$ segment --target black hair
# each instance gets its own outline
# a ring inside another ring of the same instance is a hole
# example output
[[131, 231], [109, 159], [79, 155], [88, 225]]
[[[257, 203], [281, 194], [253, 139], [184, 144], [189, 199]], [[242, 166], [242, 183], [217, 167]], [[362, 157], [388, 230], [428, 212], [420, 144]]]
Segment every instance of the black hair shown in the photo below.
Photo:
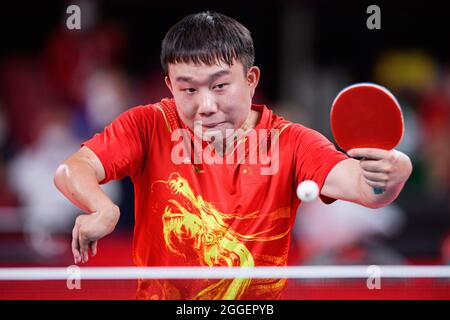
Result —
[[234, 60], [241, 62], [245, 71], [253, 65], [254, 61], [254, 46], [250, 31], [240, 23], [234, 19], [219, 13], [207, 11], [202, 13], [192, 14], [185, 17], [173, 26], [167, 33], [162, 43], [161, 54], [160, 58], [162, 67], [166, 76], [168, 73], [168, 64], [184, 62], [185, 63], [192, 62], [197, 64], [202, 63], [208, 65], [212, 65], [219, 62], [224, 62], [231, 66]]

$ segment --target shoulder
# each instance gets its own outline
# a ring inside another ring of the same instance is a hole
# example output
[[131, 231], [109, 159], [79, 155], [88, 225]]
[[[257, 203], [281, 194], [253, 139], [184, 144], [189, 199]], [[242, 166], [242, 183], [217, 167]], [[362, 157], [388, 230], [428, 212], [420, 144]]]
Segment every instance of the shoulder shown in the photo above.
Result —
[[303, 147], [308, 148], [312, 146], [316, 146], [333, 145], [331, 141], [324, 135], [320, 132], [316, 130], [305, 125], [287, 120], [274, 114], [273, 115], [272, 127], [279, 129], [281, 139], [297, 147]]
[[268, 107], [264, 105], [253, 105], [251, 108], [261, 112], [261, 127], [271, 130], [275, 129], [279, 130], [280, 137], [283, 137], [290, 142], [309, 141], [320, 140], [318, 141], [328, 142], [328, 139], [321, 133], [313, 129], [301, 124], [290, 121], [286, 119], [282, 116], [276, 114], [273, 110]]
[[137, 118], [135, 119], [148, 118], [155, 117], [155, 113], [156, 115], [158, 108], [157, 110], [156, 104], [148, 104], [144, 105], [139, 105], [132, 107], [125, 111], [122, 115], [126, 115], [128, 117]]
[[321, 133], [313, 129], [298, 123], [290, 123], [288, 130], [287, 128], [287, 133], [293, 137], [298, 138], [304, 139], [317, 138], [325, 138]]
[[161, 102], [139, 105], [130, 108], [121, 114], [118, 118], [119, 121], [128, 121], [135, 122], [140, 124], [149, 123], [153, 123], [161, 121], [164, 122], [171, 116], [176, 116], [176, 108], [172, 108], [170, 99], [164, 99], [160, 101]]

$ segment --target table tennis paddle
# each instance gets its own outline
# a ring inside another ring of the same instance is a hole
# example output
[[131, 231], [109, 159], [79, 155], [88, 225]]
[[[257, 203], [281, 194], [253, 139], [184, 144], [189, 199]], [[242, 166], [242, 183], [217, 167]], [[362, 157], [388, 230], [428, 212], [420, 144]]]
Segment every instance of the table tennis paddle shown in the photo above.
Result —
[[[392, 93], [384, 87], [371, 83], [358, 83], [345, 88], [338, 94], [333, 102], [330, 114], [331, 129], [336, 142], [340, 148], [346, 151], [356, 148], [376, 148], [390, 150], [396, 147], [400, 142], [403, 135], [404, 127], [402, 112], [400, 107], [396, 99]], [[374, 193], [377, 194], [383, 193], [384, 189], [374, 188]]]

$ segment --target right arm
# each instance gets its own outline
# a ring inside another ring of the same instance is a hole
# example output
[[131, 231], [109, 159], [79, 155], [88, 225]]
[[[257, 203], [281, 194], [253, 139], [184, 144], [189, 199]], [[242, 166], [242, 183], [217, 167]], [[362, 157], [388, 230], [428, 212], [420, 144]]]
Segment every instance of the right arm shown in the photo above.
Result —
[[83, 262], [87, 262], [89, 249], [91, 250], [92, 255], [95, 255], [97, 250], [97, 240], [105, 236], [113, 231], [118, 221], [120, 214], [119, 209], [105, 193], [100, 187], [100, 183], [105, 177], [105, 171], [101, 162], [95, 153], [84, 145], [82, 148], [67, 159], [57, 168], [54, 180], [56, 187], [74, 204], [79, 208], [88, 214], [77, 217], [72, 233], [72, 249], [75, 263]]

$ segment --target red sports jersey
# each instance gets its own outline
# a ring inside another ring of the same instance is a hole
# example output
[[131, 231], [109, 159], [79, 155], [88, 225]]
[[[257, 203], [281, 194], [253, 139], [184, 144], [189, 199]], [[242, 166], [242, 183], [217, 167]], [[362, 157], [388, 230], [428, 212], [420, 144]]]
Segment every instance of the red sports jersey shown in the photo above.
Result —
[[[333, 167], [347, 156], [335, 149], [334, 145], [318, 132], [288, 121], [276, 115], [264, 105], [252, 105], [252, 109], [261, 112], [260, 120], [255, 129], [278, 130], [279, 158], [278, 168], [274, 174], [263, 175], [261, 170], [271, 164], [242, 162], [219, 164], [195, 164], [193, 157], [179, 164], [173, 163], [171, 155], [179, 141], [171, 141], [172, 133], [178, 129], [187, 127], [179, 119], [173, 99], [164, 99], [157, 104], [135, 107], [122, 114], [100, 133], [83, 144], [95, 152], [104, 166], [106, 177], [102, 183], [130, 175], [135, 189], [135, 220], [133, 250], [134, 263], [138, 266], [231, 266], [242, 267], [286, 265], [291, 231], [300, 201], [296, 195], [296, 187], [302, 180], [314, 180], [321, 189], [328, 174]], [[137, 297], [144, 299], [275, 299], [279, 297], [285, 283], [285, 279], [202, 279], [197, 281], [191, 280], [139, 280]], [[253, 147], [244, 141], [246, 155]], [[321, 198], [328, 203], [334, 200]], [[269, 151], [275, 145], [269, 143]]]

